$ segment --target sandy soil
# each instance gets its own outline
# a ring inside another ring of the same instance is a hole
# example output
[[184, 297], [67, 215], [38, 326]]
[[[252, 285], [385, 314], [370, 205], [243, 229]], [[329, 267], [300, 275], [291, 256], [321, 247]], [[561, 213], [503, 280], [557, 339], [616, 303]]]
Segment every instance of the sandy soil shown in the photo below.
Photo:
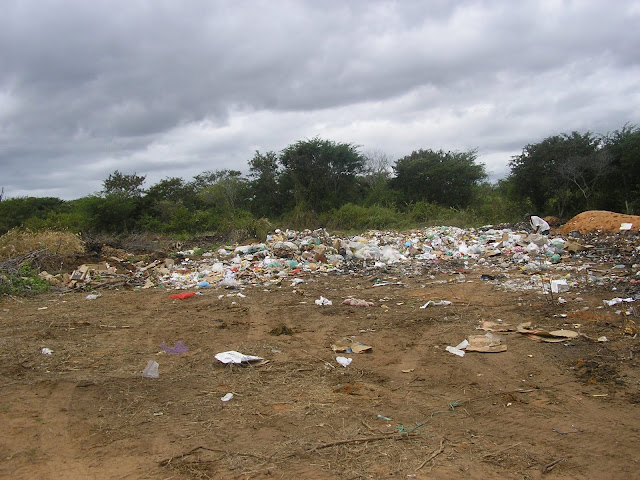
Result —
[[[243, 298], [216, 287], [188, 300], [171, 300], [167, 289], [103, 291], [97, 300], [86, 300], [86, 292], [51, 294], [29, 299], [4, 298], [0, 306], [0, 417], [4, 431], [0, 443], [0, 477], [18, 479], [104, 479], [283, 478], [328, 479], [389, 478], [446, 479], [634, 478], [638, 471], [640, 379], [638, 372], [638, 340], [634, 334], [634, 316], [616, 315], [619, 306], [602, 308], [602, 300], [637, 293], [637, 285], [618, 275], [622, 283], [586, 286], [562, 294], [568, 303], [537, 290], [503, 291], [501, 275], [525, 276], [515, 265], [510, 271], [465, 270], [464, 265], [451, 262], [436, 269], [409, 272], [400, 267], [385, 272], [358, 270], [346, 275], [301, 275], [307, 282], [294, 288], [286, 278], [280, 286], [242, 288]], [[573, 329], [582, 335], [560, 343], [541, 343], [515, 332], [504, 333], [508, 349], [501, 353], [469, 352], [461, 358], [444, 350], [479, 332], [480, 321], [500, 319], [514, 326], [526, 320], [549, 329]], [[373, 347], [369, 353], [340, 354], [354, 359], [347, 368], [340, 366], [330, 346], [346, 336]], [[270, 360], [261, 366], [224, 366], [213, 355], [229, 349]], [[143, 378], [142, 372], [149, 359], [159, 362], [159, 378]], [[182, 341], [190, 348], [183, 354], [167, 354], [160, 347]], [[341, 304], [349, 296], [375, 302], [374, 307], [355, 307]], [[430, 299], [454, 302], [449, 306], [418, 308]], [[313, 302], [322, 296], [332, 300], [333, 306], [318, 306]], [[283, 325], [292, 330], [293, 335], [271, 335]], [[482, 273], [498, 275], [494, 281], [480, 281]], [[220, 401], [229, 391], [235, 395], [229, 402]], [[50, 356], [41, 354], [43, 346], [54, 351]], [[614, 264], [599, 264], [605, 273]]]
[[626, 223], [632, 224], [631, 230], [637, 233], [640, 228], [640, 216], [623, 214], [605, 211], [585, 211], [574, 217], [556, 230], [561, 234], [567, 234], [573, 231], [578, 231], [583, 234], [590, 232], [602, 232], [613, 233], [620, 232], [621, 224]]

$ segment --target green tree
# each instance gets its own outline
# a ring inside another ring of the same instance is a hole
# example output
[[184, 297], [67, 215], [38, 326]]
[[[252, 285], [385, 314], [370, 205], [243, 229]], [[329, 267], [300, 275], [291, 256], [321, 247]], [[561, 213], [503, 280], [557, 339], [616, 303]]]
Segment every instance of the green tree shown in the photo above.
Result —
[[593, 199], [609, 168], [611, 163], [611, 156], [606, 149], [602, 149], [587, 155], [570, 157], [557, 165], [557, 171], [561, 178], [567, 182], [569, 190], [575, 199], [573, 207], [574, 210], [593, 209], [595, 206]]
[[475, 149], [466, 152], [452, 151], [447, 152], [421, 149], [396, 161], [394, 168], [395, 176], [391, 181], [391, 187], [400, 191], [406, 204], [424, 201], [450, 207], [463, 208], [469, 205], [473, 197], [474, 187], [486, 177], [484, 165], [476, 163], [477, 155]]
[[257, 217], [279, 217], [282, 213], [283, 202], [281, 201], [280, 184], [280, 179], [281, 171], [278, 157], [276, 153], [272, 151], [262, 154], [257, 150], [253, 157], [249, 162], [249, 175], [250, 179], [248, 187], [251, 201], [250, 208], [253, 214]]
[[5, 233], [15, 227], [19, 227], [25, 222], [30, 219], [44, 220], [52, 212], [60, 212], [64, 207], [65, 201], [54, 197], [18, 197], [16, 198], [3, 199], [0, 203], [0, 235]]
[[240, 171], [224, 169], [213, 172], [206, 172], [208, 177], [214, 182], [198, 190], [198, 196], [207, 207], [216, 210], [230, 212], [232, 215], [237, 209], [245, 206], [247, 202], [247, 180], [243, 178]]
[[194, 192], [194, 188], [192, 184], [187, 184], [182, 178], [176, 177], [172, 177], [163, 179], [149, 188], [144, 197], [143, 207], [144, 215], [147, 217], [145, 221], [147, 225], [154, 225], [155, 230], [157, 227], [152, 218], [166, 224], [170, 222], [172, 217], [179, 208], [184, 207], [192, 209], [196, 209], [201, 203]]
[[518, 197], [522, 200], [529, 200], [537, 213], [552, 213], [562, 218], [568, 213], [580, 209], [584, 204], [584, 198], [570, 177], [576, 177], [576, 171], [570, 175], [560, 173], [572, 170], [566, 166], [573, 163], [576, 167], [584, 169], [588, 165], [587, 161], [579, 160], [587, 158], [596, 153], [601, 145], [601, 140], [589, 132], [583, 134], [574, 131], [570, 134], [562, 134], [549, 137], [538, 143], [525, 146], [521, 154], [512, 158], [509, 163], [511, 171], [508, 179], [515, 185]]
[[88, 230], [98, 232], [121, 233], [133, 230], [136, 226], [139, 210], [138, 202], [133, 198], [125, 198], [117, 194], [111, 194], [104, 197], [97, 196], [95, 195], [84, 197], [75, 201], [77, 207], [82, 216], [86, 219], [85, 224]]
[[348, 203], [358, 197], [357, 180], [357, 175], [362, 172], [365, 163], [356, 146], [352, 144], [334, 142], [316, 137], [310, 140], [299, 141], [283, 150], [280, 157], [280, 163], [283, 167], [281, 184], [284, 203], [292, 211], [294, 207], [303, 208], [308, 208], [316, 212], [324, 212]]
[[395, 199], [393, 194], [389, 187], [392, 172], [391, 161], [389, 157], [383, 152], [376, 150], [364, 153], [365, 164], [361, 178], [365, 196], [364, 203], [368, 206], [378, 205], [388, 207], [393, 206]]
[[184, 201], [185, 197], [190, 193], [184, 180], [178, 177], [169, 177], [161, 180], [157, 183], [151, 186], [146, 192], [145, 197], [153, 203], [163, 200], [167, 200], [175, 202], [179, 202]]
[[143, 185], [146, 179], [146, 176], [139, 176], [136, 174], [124, 174], [117, 170], [115, 170], [107, 179], [103, 181], [103, 191], [101, 192], [103, 196], [114, 195], [127, 198], [138, 198], [142, 196], [144, 192]]
[[632, 125], [625, 125], [622, 129], [614, 131], [603, 138], [604, 147], [611, 159], [603, 187], [600, 192], [599, 199], [603, 209], [636, 214], [640, 213], [640, 128]]

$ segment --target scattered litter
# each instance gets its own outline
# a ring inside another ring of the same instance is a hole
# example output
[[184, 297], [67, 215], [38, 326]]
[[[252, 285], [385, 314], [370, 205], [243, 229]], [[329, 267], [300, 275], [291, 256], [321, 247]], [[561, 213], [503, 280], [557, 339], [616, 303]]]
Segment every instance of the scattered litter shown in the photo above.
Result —
[[232, 393], [228, 393], [221, 397], [221, 401], [223, 402], [227, 402], [233, 398], [234, 398], [234, 394]]
[[320, 299], [315, 300], [315, 304], [321, 306], [330, 306], [332, 305], [332, 301], [322, 296], [321, 295]]
[[429, 301], [420, 307], [420, 309], [426, 309], [427, 307], [434, 306], [445, 306], [452, 305], [452, 302], [450, 301], [443, 300], [436, 302], [432, 300], [429, 300]]
[[350, 365], [352, 361], [352, 358], [342, 357], [343, 356], [340, 356], [336, 357], [336, 360], [341, 366], [346, 367]]
[[603, 304], [606, 306], [612, 306], [623, 303], [623, 302], [628, 303], [635, 302], [634, 298], [621, 298], [617, 297], [610, 300], [603, 300]]
[[149, 360], [144, 370], [143, 371], [142, 376], [145, 378], [159, 378], [159, 370], [158, 372], [159, 364], [153, 360]]
[[556, 280], [551, 280], [550, 285], [550, 286], [552, 293], [556, 293], [565, 292], [569, 290], [569, 287], [566, 279], [560, 279]]
[[507, 350], [507, 346], [505, 342], [505, 337], [490, 332], [484, 335], [470, 335], [468, 339], [468, 346], [466, 346], [465, 351], [470, 352], [468, 351], [491, 353], [503, 352]]
[[263, 358], [255, 356], [247, 355], [241, 353], [236, 351], [225, 351], [227, 352], [222, 352], [215, 355], [215, 358], [222, 363], [227, 364], [261, 364], [266, 362]]
[[361, 299], [351, 298], [349, 298], [344, 300], [343, 304], [354, 306], [363, 307], [370, 307], [375, 305], [375, 303], [371, 302]]
[[101, 294], [90, 294], [85, 297], [86, 300], [95, 300], [101, 296]]
[[183, 341], [177, 341], [173, 347], [168, 347], [163, 341], [161, 344], [161, 348], [165, 353], [172, 354], [181, 354], [187, 352], [189, 349], [187, 345], [185, 345]]
[[605, 342], [609, 341], [607, 337], [606, 336], [602, 336], [597, 339], [599, 343], [600, 342]]
[[385, 420], [390, 422], [391, 418], [378, 414], [377, 417], [379, 419]]
[[50, 349], [45, 347], [43, 348], [41, 348], [41, 354], [46, 355], [50, 355], [54, 352]]
[[196, 296], [196, 293], [194, 292], [182, 292], [184, 293], [174, 294], [170, 295], [170, 298], [175, 299], [179, 299], [183, 300], [186, 299]]
[[578, 337], [580, 333], [569, 330], [558, 330], [550, 331], [542, 329], [532, 329], [529, 322], [521, 324], [517, 327], [518, 333], [525, 334], [532, 340], [550, 343], [556, 343], [566, 341], [570, 339]]
[[516, 328], [508, 324], [498, 322], [494, 321], [484, 320], [477, 329], [479, 329], [491, 332], [507, 332], [516, 331]]
[[633, 226], [633, 224], [631, 223], [622, 223], [620, 227], [620, 230], [631, 230]]
[[204, 280], [197, 283], [197, 286], [201, 288], [206, 288], [211, 286], [211, 285], [208, 281]]
[[235, 277], [234, 271], [228, 270], [224, 273], [224, 278], [219, 282], [219, 286], [223, 287], [227, 289], [234, 289], [238, 288], [238, 283]]
[[458, 356], [463, 357], [465, 354], [465, 350], [469, 344], [469, 343], [465, 338], [465, 340], [458, 344], [456, 347], [448, 346], [444, 349], [447, 351]]
[[357, 354], [371, 351], [372, 347], [348, 338], [344, 338], [339, 341], [331, 345], [332, 350], [336, 353], [352, 353]]

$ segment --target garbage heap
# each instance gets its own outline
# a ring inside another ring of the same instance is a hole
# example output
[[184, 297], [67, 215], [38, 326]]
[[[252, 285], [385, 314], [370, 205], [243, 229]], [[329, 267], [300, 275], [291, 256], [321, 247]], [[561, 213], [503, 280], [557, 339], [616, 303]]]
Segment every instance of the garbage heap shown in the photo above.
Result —
[[297, 231], [276, 229], [264, 242], [223, 247], [202, 253], [202, 249], [177, 252], [173, 258], [131, 264], [120, 258], [111, 257], [113, 261], [97, 265], [82, 265], [63, 281], [69, 287], [91, 288], [128, 286], [138, 288], [204, 289], [214, 287], [231, 289], [279, 284], [287, 277], [322, 274], [379, 274], [394, 272], [412, 276], [434, 275], [440, 272], [457, 273], [457, 281], [465, 281], [465, 275], [477, 273], [477, 280], [491, 281], [503, 289], [540, 289], [542, 285], [550, 285], [550, 280], [562, 280], [559, 288], [585, 283], [589, 284], [624, 283], [628, 289], [640, 282], [640, 262], [635, 260], [640, 251], [637, 232], [599, 233], [583, 235], [575, 232], [565, 235], [542, 236], [507, 227], [486, 226], [476, 229], [463, 229], [447, 225], [403, 232], [369, 231], [360, 235], [345, 237], [332, 235], [325, 229]]

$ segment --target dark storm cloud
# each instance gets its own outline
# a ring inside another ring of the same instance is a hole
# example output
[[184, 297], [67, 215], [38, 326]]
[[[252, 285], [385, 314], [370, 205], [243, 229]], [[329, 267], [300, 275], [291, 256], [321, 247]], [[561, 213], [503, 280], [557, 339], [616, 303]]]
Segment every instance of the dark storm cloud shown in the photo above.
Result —
[[401, 1], [255, 1], [217, 2], [187, 1], [4, 1], [0, 25], [0, 182], [12, 194], [39, 194], [49, 191], [69, 199], [98, 190], [102, 179], [115, 169], [149, 174], [149, 181], [172, 175], [188, 177], [210, 168], [243, 168], [255, 149], [279, 149], [303, 137], [319, 134], [386, 151], [396, 158], [416, 148], [477, 148], [502, 171], [514, 151], [547, 135], [573, 129], [617, 129], [627, 122], [637, 122], [640, 99], [634, 88], [640, 78], [638, 53], [640, 9], [638, 1], [606, 2]]

